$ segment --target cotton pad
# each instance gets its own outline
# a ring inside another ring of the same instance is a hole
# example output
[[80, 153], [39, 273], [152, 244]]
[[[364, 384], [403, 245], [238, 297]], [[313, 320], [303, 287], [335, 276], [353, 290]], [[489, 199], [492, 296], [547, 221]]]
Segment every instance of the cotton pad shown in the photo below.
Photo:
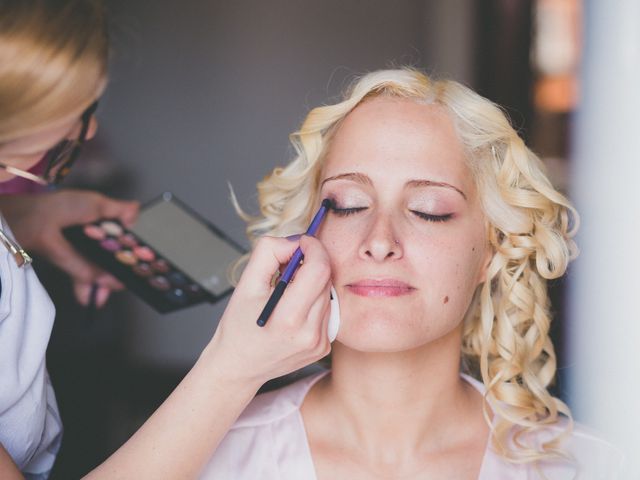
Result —
[[337, 335], [340, 325], [340, 311], [338, 299], [336, 290], [332, 286], [330, 290], [330, 316], [328, 324], [328, 336], [331, 343], [336, 339]]

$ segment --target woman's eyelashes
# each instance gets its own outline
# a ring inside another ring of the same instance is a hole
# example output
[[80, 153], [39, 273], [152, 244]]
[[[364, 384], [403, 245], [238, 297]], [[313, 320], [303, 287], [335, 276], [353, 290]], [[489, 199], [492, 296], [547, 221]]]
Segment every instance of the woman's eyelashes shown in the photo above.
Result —
[[339, 206], [339, 205], [334, 202], [333, 207], [332, 205], [332, 210], [336, 215], [344, 217], [345, 216], [351, 215], [367, 209], [369, 207], [348, 207], [344, 208]]
[[[444, 222], [449, 220], [453, 217], [453, 213], [438, 215], [423, 212], [416, 210], [408, 210], [414, 215], [423, 220], [433, 222]], [[340, 217], [344, 217], [358, 213], [366, 210], [370, 207], [362, 206], [364, 207], [342, 207], [338, 204], [335, 201], [331, 209], [333, 213]]]
[[415, 210], [410, 210], [410, 212], [417, 216], [417, 217], [427, 221], [434, 222], [444, 222], [449, 220], [453, 217], [452, 213], [442, 215], [438, 215], [430, 214], [423, 212]]

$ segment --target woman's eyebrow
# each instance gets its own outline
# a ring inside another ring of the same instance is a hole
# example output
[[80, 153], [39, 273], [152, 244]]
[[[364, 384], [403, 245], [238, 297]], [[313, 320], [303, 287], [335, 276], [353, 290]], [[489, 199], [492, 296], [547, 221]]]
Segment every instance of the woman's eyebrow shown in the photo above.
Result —
[[359, 173], [351, 172], [353, 173], [346, 173], [337, 175], [324, 179], [321, 184], [321, 187], [326, 183], [330, 181], [341, 180], [350, 180], [361, 184], [368, 185], [372, 185], [371, 179], [366, 175]]
[[[373, 183], [367, 175], [360, 173], [353, 172], [349, 173], [340, 174], [324, 179], [321, 184], [321, 188], [326, 183], [330, 181], [341, 180], [348, 180], [365, 185], [373, 185]], [[460, 189], [448, 183], [444, 182], [422, 179], [418, 180], [411, 180], [406, 182], [405, 186], [410, 187], [442, 187], [452, 189], [458, 192], [467, 201], [467, 195]]]
[[444, 182], [428, 180], [411, 180], [406, 183], [406, 186], [413, 187], [432, 187], [434, 186], [439, 187], [443, 187], [452, 189], [456, 191], [467, 201], [467, 197], [464, 192], [460, 189], [448, 183]]

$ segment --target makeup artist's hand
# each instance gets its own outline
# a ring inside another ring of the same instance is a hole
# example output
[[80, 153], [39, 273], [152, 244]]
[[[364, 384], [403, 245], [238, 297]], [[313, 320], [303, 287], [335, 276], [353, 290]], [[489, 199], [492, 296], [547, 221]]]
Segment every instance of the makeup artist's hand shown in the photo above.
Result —
[[16, 465], [11, 457], [5, 449], [3, 445], [0, 442], [0, 477], [4, 480], [24, 480], [23, 476], [18, 469]]
[[43, 256], [71, 276], [74, 283], [74, 292], [79, 303], [87, 306], [93, 283], [99, 285], [96, 294], [96, 306], [101, 307], [106, 303], [111, 291], [122, 289], [122, 284], [112, 276], [86, 260], [67, 241], [61, 233], [62, 229], [71, 225], [91, 222], [100, 218], [117, 218], [126, 226], [132, 225], [137, 216], [139, 206], [137, 202], [115, 200], [95, 192], [79, 190], [63, 190], [50, 193], [0, 196], [0, 209], [14, 233], [17, 240], [27, 252], [33, 252]]
[[[227, 373], [237, 379], [244, 379], [248, 382], [255, 382], [258, 386], [270, 379], [286, 374], [320, 359], [331, 351], [327, 331], [330, 308], [330, 262], [326, 251], [320, 241], [312, 237], [302, 236], [299, 241], [266, 237], [259, 240], [223, 315], [215, 335], [207, 348]], [[305, 256], [304, 263], [297, 271], [293, 281], [289, 284], [266, 325], [260, 328], [256, 322], [272, 291], [271, 282], [274, 272], [288, 261], [299, 245]]]

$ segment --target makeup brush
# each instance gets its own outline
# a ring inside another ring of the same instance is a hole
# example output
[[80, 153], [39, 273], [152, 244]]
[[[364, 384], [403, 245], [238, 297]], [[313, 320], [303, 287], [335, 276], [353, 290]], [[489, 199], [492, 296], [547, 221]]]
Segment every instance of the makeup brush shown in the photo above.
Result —
[[[299, 267], [304, 257], [300, 248], [298, 247], [291, 258], [260, 315], [257, 320], [257, 324], [262, 327], [266, 324], [273, 311], [277, 305], [291, 279]], [[334, 202], [328, 198], [323, 200], [319, 209], [308, 228], [305, 234], [312, 236], [315, 234], [322, 222], [328, 210], [335, 208]]]

